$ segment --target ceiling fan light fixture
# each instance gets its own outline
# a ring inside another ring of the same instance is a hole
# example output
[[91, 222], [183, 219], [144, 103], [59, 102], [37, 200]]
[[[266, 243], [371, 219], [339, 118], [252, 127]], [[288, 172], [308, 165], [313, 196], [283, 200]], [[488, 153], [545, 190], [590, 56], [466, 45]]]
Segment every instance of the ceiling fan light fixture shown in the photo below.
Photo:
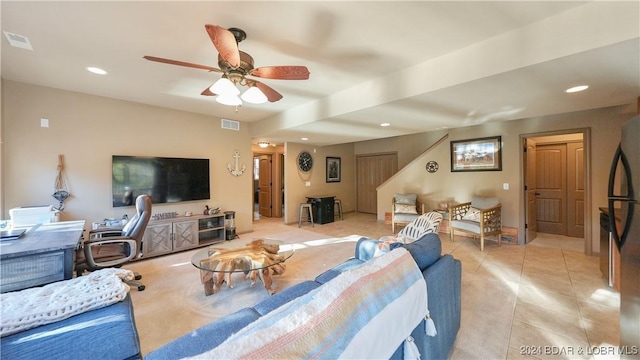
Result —
[[221, 96], [233, 96], [237, 97], [240, 93], [236, 86], [226, 77], [223, 77], [217, 81], [208, 89], [212, 92]]
[[258, 146], [261, 148], [267, 148], [270, 144], [268, 142], [260, 141], [259, 143], [258, 141]]
[[216, 97], [216, 101], [221, 104], [231, 106], [238, 106], [242, 105], [242, 100], [236, 95], [219, 95]]
[[267, 102], [267, 98], [265, 94], [258, 88], [254, 86], [250, 86], [241, 96], [241, 99], [249, 103], [256, 104], [261, 104]]

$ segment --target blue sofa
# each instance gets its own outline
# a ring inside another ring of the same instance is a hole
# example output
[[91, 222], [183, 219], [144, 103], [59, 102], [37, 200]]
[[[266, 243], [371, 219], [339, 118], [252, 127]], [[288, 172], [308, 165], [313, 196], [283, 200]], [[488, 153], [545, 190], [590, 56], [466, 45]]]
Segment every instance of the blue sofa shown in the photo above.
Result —
[[29, 359], [142, 359], [138, 334], [135, 324], [132, 303], [129, 294], [124, 300], [106, 307], [85, 312], [60, 321], [27, 330], [0, 338], [0, 354], [2, 359]]
[[[415, 260], [426, 281], [427, 287], [429, 309], [438, 334], [433, 337], [425, 335], [425, 319], [411, 333], [423, 359], [443, 359], [447, 358], [453, 346], [460, 324], [461, 263], [450, 255], [442, 255], [440, 238], [435, 234], [427, 234], [411, 244], [392, 243], [391, 249], [400, 246], [405, 247]], [[284, 290], [250, 308], [245, 308], [193, 331], [147, 354], [144, 359], [152, 360], [157, 359], [166, 360], [198, 355], [214, 348], [234, 333], [284, 304], [321, 286], [344, 271], [355, 268], [372, 258], [379, 241], [364, 237], [357, 242], [354, 257], [320, 275], [313, 281], [305, 281]], [[400, 344], [391, 359], [404, 359], [404, 346]], [[385, 337], [382, 330], [380, 336]]]

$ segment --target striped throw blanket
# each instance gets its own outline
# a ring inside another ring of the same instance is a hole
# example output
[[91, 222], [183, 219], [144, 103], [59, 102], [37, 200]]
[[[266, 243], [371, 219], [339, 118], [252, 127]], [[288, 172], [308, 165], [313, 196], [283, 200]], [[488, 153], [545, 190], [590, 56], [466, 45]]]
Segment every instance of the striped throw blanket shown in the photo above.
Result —
[[410, 338], [411, 331], [428, 315], [426, 282], [410, 254], [403, 248], [398, 248], [382, 256], [373, 259], [359, 267], [343, 273], [320, 287], [282, 306], [257, 320], [230, 337], [217, 347], [193, 358], [206, 359], [216, 358], [233, 359], [288, 359], [389, 358], [404, 341]]

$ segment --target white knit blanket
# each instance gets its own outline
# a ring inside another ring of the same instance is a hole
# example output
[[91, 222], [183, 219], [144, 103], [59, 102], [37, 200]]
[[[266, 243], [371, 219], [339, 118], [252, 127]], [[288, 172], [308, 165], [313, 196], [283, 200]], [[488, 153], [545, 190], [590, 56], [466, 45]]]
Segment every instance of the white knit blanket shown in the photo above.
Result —
[[0, 337], [12, 334], [43, 325], [66, 319], [72, 316], [91, 310], [107, 306], [125, 299], [130, 287], [124, 283], [122, 279], [132, 280], [134, 276], [130, 270], [109, 268], [92, 272], [87, 275], [64, 281], [55, 282], [41, 287], [0, 294], [0, 316], [2, 320], [0, 324]]

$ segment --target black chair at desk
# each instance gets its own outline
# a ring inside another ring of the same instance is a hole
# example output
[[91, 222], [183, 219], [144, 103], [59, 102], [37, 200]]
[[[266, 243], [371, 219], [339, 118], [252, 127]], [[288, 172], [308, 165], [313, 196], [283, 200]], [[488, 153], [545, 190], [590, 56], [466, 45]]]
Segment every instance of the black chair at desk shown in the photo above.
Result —
[[[90, 271], [113, 267], [120, 267], [124, 264], [143, 255], [143, 247], [142, 240], [144, 232], [151, 217], [152, 209], [152, 202], [150, 196], [146, 195], [139, 195], [136, 200], [136, 214], [124, 227], [120, 232], [108, 228], [104, 229], [92, 230], [88, 239], [84, 240], [76, 253], [76, 263], [75, 268], [77, 276], [81, 276], [85, 270]], [[144, 290], [145, 286], [137, 281], [127, 279], [126, 283], [137, 288], [140, 291]], [[137, 273], [134, 280], [140, 280], [141, 276]]]

